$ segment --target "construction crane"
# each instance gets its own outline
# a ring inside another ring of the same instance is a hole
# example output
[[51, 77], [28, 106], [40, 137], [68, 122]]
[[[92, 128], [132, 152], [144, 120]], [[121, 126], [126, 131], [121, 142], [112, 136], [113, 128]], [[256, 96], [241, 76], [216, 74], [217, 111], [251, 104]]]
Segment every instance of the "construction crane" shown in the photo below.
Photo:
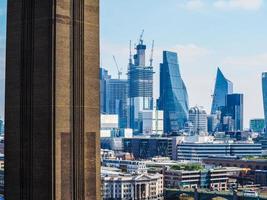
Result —
[[132, 46], [131, 41], [130, 39], [129, 48], [129, 64], [132, 64]]
[[143, 29], [140, 35], [139, 40], [139, 44], [143, 44], [143, 41], [144, 29]]
[[117, 68], [118, 74], [118, 79], [120, 79], [120, 77], [122, 74], [122, 69], [123, 68], [119, 69], [115, 56], [113, 54], [113, 59]]
[[154, 39], [152, 42], [151, 54], [150, 57], [150, 68], [154, 67], [152, 66], [153, 64], [153, 60], [154, 46]]

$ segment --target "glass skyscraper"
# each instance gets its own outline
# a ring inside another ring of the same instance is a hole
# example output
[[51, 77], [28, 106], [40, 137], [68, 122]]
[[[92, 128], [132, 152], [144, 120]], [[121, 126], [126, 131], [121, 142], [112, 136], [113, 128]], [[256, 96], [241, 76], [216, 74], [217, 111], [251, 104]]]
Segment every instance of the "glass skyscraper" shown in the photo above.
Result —
[[164, 133], [170, 133], [177, 132], [184, 128], [185, 123], [188, 119], [188, 96], [187, 92], [186, 87], [181, 77], [178, 61], [177, 55], [175, 52], [163, 51], [163, 62], [160, 66], [160, 97], [158, 103], [159, 109], [164, 110]]
[[127, 126], [127, 107], [128, 87], [128, 81], [125, 79], [107, 79], [106, 81], [105, 88], [106, 86], [105, 105], [106, 106], [105, 110], [107, 114], [118, 114], [119, 118], [119, 128], [126, 128]]
[[127, 108], [128, 86], [128, 81], [125, 79], [112, 79], [107, 70], [103, 68], [100, 68], [100, 105], [101, 113], [104, 114], [117, 114], [119, 117], [119, 127], [122, 128], [126, 128], [127, 126]]
[[213, 97], [211, 112], [211, 114], [216, 114], [216, 112], [226, 105], [226, 96], [233, 93], [233, 83], [225, 78], [225, 77], [219, 68], [218, 67], [216, 80], [215, 87]]
[[254, 132], [262, 133], [265, 127], [265, 120], [263, 119], [257, 118], [255, 119], [251, 119], [250, 122], [250, 130]]
[[132, 63], [132, 59], [130, 59], [128, 70], [128, 74], [129, 94], [128, 93], [129, 101], [129, 126], [133, 129], [134, 133], [142, 133], [142, 110], [152, 110], [153, 108], [153, 66], [146, 66], [145, 61], [145, 55], [146, 45], [143, 44], [143, 40], [140, 40], [140, 43], [136, 47], [136, 53], [134, 56], [134, 63]]
[[233, 130], [236, 131], [242, 131], [243, 129], [243, 94], [228, 94], [226, 98], [227, 111], [227, 115], [230, 116], [233, 121]]
[[[265, 130], [267, 129], [266, 126], [267, 128], [267, 72], [263, 72], [265, 73], [262, 73], [262, 85], [263, 101], [264, 110], [265, 122]], [[266, 134], [265, 134], [267, 138], [267, 132], [266, 130], [265, 132]]]
[[102, 68], [100, 68], [100, 110], [101, 114], [107, 113], [106, 112], [106, 103], [105, 105], [106, 101], [106, 80], [110, 79], [111, 78], [109, 74], [108, 76], [108, 71], [106, 69]]

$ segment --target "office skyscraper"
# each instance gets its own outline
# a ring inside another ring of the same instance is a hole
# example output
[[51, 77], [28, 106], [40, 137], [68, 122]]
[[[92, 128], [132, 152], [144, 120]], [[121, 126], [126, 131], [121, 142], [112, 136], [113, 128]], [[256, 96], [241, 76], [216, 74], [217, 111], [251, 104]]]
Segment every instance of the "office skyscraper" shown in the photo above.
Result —
[[115, 114], [119, 115], [119, 127], [122, 128], [126, 128], [127, 126], [127, 116], [128, 108], [127, 104], [128, 92], [128, 81], [124, 79], [109, 79], [105, 81], [106, 83], [105, 103], [105, 107], [106, 106], [105, 110], [107, 114]]
[[263, 133], [265, 126], [265, 119], [255, 118], [257, 119], [251, 119], [250, 122], [250, 130], [254, 132]]
[[12, 200], [65, 200], [69, 199], [82, 200], [100, 200], [100, 158], [99, 129], [100, 125], [99, 98], [99, 0], [75, 0], [71, 1], [55, 0], [9, 0], [7, 12], [6, 86], [5, 122], [6, 126], [5, 145], [5, 199]]
[[263, 72], [265, 73], [262, 73], [262, 86], [263, 102], [264, 109], [265, 123], [265, 134], [267, 138], [267, 72]]
[[243, 94], [228, 94], [226, 98], [226, 104], [227, 116], [231, 117], [232, 121], [233, 129], [235, 131], [242, 131], [243, 129]]
[[163, 62], [160, 66], [160, 95], [158, 103], [159, 109], [164, 110], [164, 132], [167, 133], [176, 132], [184, 128], [185, 123], [188, 119], [188, 96], [187, 92], [186, 87], [181, 77], [178, 61], [177, 55], [175, 52], [163, 51]]
[[211, 114], [207, 116], [208, 130], [209, 133], [211, 134], [219, 130], [220, 128], [221, 115], [221, 111], [217, 111], [217, 113], [215, 114]]
[[153, 108], [153, 66], [146, 66], [146, 62], [145, 55], [146, 46], [143, 41], [141, 37], [139, 43], [136, 47], [136, 53], [134, 56], [134, 63], [132, 63], [132, 59], [130, 59], [128, 70], [128, 77], [129, 91], [128, 95], [129, 99], [129, 125], [134, 131], [134, 133], [138, 133], [142, 132], [142, 110], [152, 110]]
[[226, 95], [234, 93], [233, 92], [233, 85], [231, 81], [227, 80], [219, 68], [218, 67], [216, 80], [215, 87], [213, 97], [211, 112], [211, 114], [216, 114], [216, 112], [226, 105]]
[[128, 81], [125, 79], [112, 79], [107, 70], [103, 68], [100, 68], [100, 97], [101, 113], [104, 114], [117, 114], [119, 117], [119, 127], [122, 128], [126, 128], [127, 126], [127, 120], [128, 108], [127, 104], [128, 92]]
[[192, 127], [192, 131], [194, 134], [198, 134], [202, 132], [206, 133], [207, 131], [207, 114], [205, 110], [201, 107], [196, 106], [192, 108], [190, 108], [189, 113], [189, 122], [191, 122], [193, 126]]
[[112, 76], [108, 75], [108, 71], [106, 69], [102, 68], [100, 68], [100, 110], [101, 114], [105, 114], [106, 112], [106, 80], [110, 79], [111, 77]]

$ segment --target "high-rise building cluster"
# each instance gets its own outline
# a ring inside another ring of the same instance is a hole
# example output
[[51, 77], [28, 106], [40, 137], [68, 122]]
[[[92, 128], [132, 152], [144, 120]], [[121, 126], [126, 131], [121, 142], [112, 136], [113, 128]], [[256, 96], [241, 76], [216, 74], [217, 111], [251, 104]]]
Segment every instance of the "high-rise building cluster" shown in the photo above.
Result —
[[[208, 113], [200, 104], [189, 108], [189, 99], [185, 83], [181, 75], [177, 52], [163, 51], [162, 56], [162, 61], [159, 66], [159, 99], [153, 99], [153, 78], [155, 66], [153, 66], [153, 44], [149, 64], [146, 63], [146, 46], [141, 36], [135, 48], [136, 52], [133, 56], [130, 52], [127, 75], [127, 79], [120, 79], [120, 70], [118, 79], [113, 79], [103, 67], [100, 71], [101, 105], [101, 137], [102, 159], [101, 178], [103, 199], [119, 198], [126, 199], [157, 199], [174, 199], [172, 192], [192, 189], [224, 191], [241, 189], [238, 183], [242, 182], [242, 187], [254, 183], [262, 186], [267, 185], [266, 161], [267, 147], [267, 137], [265, 137], [267, 110], [267, 73], [262, 74], [262, 85], [265, 119], [250, 119], [250, 130], [244, 130], [243, 124], [244, 102], [244, 94], [234, 92], [233, 83], [225, 77], [222, 71], [218, 68], [212, 99], [211, 113]], [[247, 195], [258, 195], [258, 193], [249, 191]], [[195, 191], [195, 197], [199, 194]], [[259, 186], [257, 191], [261, 191]]]
[[211, 116], [208, 116], [208, 129], [210, 132], [223, 131], [243, 131], [243, 94], [233, 93], [233, 83], [227, 79], [225, 77], [219, 67], [217, 73], [216, 80], [213, 97], [211, 112]]
[[[127, 75], [127, 79], [120, 78], [120, 73], [117, 79], [112, 78], [104, 68], [100, 69], [100, 96], [101, 113], [104, 115], [118, 115], [119, 125], [120, 132], [127, 128], [132, 129], [134, 135], [169, 135], [178, 134], [186, 132], [190, 134], [213, 133], [223, 131], [243, 131], [243, 104], [244, 98], [243, 94], [233, 92], [233, 83], [225, 77], [220, 68], [218, 68], [212, 102], [211, 113], [208, 115], [205, 109], [201, 106], [195, 106], [190, 108], [186, 86], [182, 78], [177, 53], [168, 51], [163, 51], [162, 62], [159, 67], [160, 69], [159, 97], [157, 100], [153, 99], [153, 76], [154, 72], [153, 59], [153, 53], [154, 43], [153, 41], [149, 65], [146, 61], [146, 51], [147, 47], [144, 42], [141, 35], [137, 45], [135, 47], [136, 53], [132, 56], [131, 44], [130, 47], [130, 52]], [[267, 105], [267, 94], [263, 97]], [[263, 73], [263, 82], [267, 80]], [[263, 91], [267, 90], [263, 86]]]
[[177, 133], [181, 130], [184, 130], [189, 116], [188, 96], [185, 84], [182, 79], [180, 72], [177, 53], [168, 51], [163, 51], [163, 61], [160, 65], [160, 96], [157, 101], [153, 99], [153, 44], [149, 64], [146, 64], [146, 45], [145, 45], [141, 35], [139, 42], [135, 48], [136, 52], [133, 56], [130, 54], [128, 66], [127, 79], [113, 79], [104, 68], [100, 68], [100, 96], [101, 113], [104, 115], [117, 114], [119, 119], [119, 129], [132, 128], [134, 135], [157, 135]]

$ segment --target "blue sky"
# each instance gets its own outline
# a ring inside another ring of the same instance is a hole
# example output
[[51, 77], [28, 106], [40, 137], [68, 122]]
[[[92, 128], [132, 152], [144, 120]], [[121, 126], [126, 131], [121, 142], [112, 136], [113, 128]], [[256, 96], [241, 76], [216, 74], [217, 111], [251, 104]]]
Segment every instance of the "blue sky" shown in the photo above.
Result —
[[3, 119], [4, 115], [4, 85], [5, 67], [5, 46], [6, 28], [6, 0], [0, 0], [0, 119]]
[[144, 39], [147, 44], [150, 52], [151, 41], [155, 39], [155, 52], [154, 67], [156, 72], [154, 93], [156, 98], [158, 95], [158, 74], [159, 64], [162, 59], [162, 50], [172, 50], [177, 52], [179, 56], [180, 69], [189, 94], [190, 106], [198, 105], [203, 106], [209, 113], [211, 105], [211, 96], [214, 86], [217, 67], [221, 68], [226, 77], [234, 83], [234, 89], [236, 93], [244, 93], [245, 108], [245, 127], [248, 127], [249, 118], [263, 117], [263, 112], [261, 88], [261, 72], [267, 71], [267, 1], [261, 0], [166, 0], [101, 0], [101, 62], [116, 78], [116, 69], [112, 57], [114, 53], [120, 66], [124, 68], [124, 74], [126, 74], [128, 54], [128, 44], [130, 39], [136, 42], [141, 30], [145, 28]]
[[[154, 64], [155, 72], [155, 87], [154, 89], [155, 99], [158, 95], [158, 72], [159, 64], [162, 59], [162, 50], [169, 50], [175, 51], [179, 54], [180, 69], [189, 94], [190, 106], [199, 105], [204, 106], [208, 112], [210, 111], [211, 99], [211, 95], [213, 90], [217, 67], [220, 66], [225, 76], [233, 82], [235, 92], [240, 92], [244, 93], [245, 109], [245, 126], [247, 127], [249, 118], [263, 117], [263, 112], [261, 88], [261, 72], [267, 71], [267, 1], [263, 0], [101, 0], [101, 64], [107, 68], [114, 77], [116, 76], [116, 68], [112, 58], [112, 54], [116, 56], [118, 64], [123, 67], [124, 77], [126, 73], [128, 57], [128, 49], [129, 39], [136, 43], [142, 29], [145, 29], [144, 40], [148, 47], [148, 58], [152, 39], [155, 40]], [[3, 116], [4, 90], [5, 25], [6, 0], [0, 0], [0, 116]]]

